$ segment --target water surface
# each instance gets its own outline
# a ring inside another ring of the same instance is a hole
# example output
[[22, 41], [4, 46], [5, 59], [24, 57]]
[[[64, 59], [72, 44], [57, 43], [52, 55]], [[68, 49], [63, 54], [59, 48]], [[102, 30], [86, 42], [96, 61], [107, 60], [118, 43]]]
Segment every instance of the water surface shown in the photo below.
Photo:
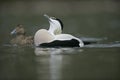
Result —
[[120, 53], [119, 55], [120, 49], [120, 44], [115, 47], [110, 46], [110, 44], [106, 46], [102, 45], [98, 46], [100, 44], [94, 44], [94, 48], [93, 45], [89, 45], [82, 48], [38, 48], [30, 47], [8, 46], [5, 45], [5, 46], [0, 47], [1, 54], [0, 59], [0, 66], [1, 64], [0, 71], [0, 78], [1, 80], [5, 80], [9, 79], [10, 80], [15, 79], [19, 80], [23, 79], [24, 80], [28, 79], [33, 80], [63, 80], [84, 79], [88, 79], [86, 80], [93, 79], [111, 79], [116, 80], [120, 78], [119, 76], [120, 70], [119, 65], [120, 65], [119, 61]]
[[[87, 0], [83, 0], [77, 1], [79, 0], [70, 1], [66, 0], [66, 1], [61, 0], [59, 1], [55, 0], [47, 1], [40, 1], [36, 0], [27, 2], [28, 1], [7, 1], [5, 0], [0, 3], [0, 80], [81, 80], [116, 80], [120, 80], [120, 39], [120, 6], [119, 8], [120, 2], [117, 0], [93, 0], [89, 1]], [[87, 45], [82, 48], [36, 48], [33, 46], [15, 46], [9, 45], [9, 41], [13, 38], [10, 34], [11, 30], [13, 30], [17, 24], [22, 24], [24, 25], [27, 32], [27, 35], [34, 35], [37, 30], [43, 28], [47, 29], [49, 28], [49, 24], [47, 20], [43, 16], [45, 13], [51, 16], [54, 16], [61, 19], [63, 21], [64, 25], [64, 29], [63, 33], [68, 33], [84, 39], [84, 40], [97, 41], [99, 42], [96, 44]]]

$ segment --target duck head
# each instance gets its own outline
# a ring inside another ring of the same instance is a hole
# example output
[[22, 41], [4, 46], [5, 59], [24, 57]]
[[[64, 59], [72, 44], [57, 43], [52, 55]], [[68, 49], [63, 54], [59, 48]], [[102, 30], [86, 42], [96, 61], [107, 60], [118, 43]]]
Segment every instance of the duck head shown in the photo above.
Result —
[[57, 18], [48, 16], [49, 15], [44, 14], [44, 16], [48, 19], [50, 26], [48, 31], [52, 34], [54, 35], [61, 34], [63, 29], [63, 24], [61, 20]]
[[19, 24], [18, 24], [16, 28], [11, 31], [11, 35], [15, 35], [13, 34], [20, 35], [25, 35], [25, 31], [23, 25]]

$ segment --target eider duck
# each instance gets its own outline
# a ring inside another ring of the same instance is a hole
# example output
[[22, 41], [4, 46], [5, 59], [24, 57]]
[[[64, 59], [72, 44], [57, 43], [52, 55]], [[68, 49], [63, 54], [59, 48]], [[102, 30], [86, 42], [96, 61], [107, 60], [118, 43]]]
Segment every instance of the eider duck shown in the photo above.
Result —
[[61, 20], [54, 17], [49, 17], [49, 16], [45, 14], [44, 16], [48, 19], [50, 26], [48, 30], [44, 29], [41, 29], [36, 32], [34, 36], [34, 42], [35, 46], [40, 47], [83, 47], [84, 45], [84, 43], [78, 38], [70, 34], [64, 34], [62, 33], [63, 25], [62, 21]]
[[[69, 38], [72, 38], [73, 36], [70, 37], [70, 35], [69, 34], [62, 34], [62, 31], [63, 31], [63, 24], [62, 21], [59, 19], [54, 17], [49, 17], [48, 15], [45, 14], [44, 15], [48, 20], [50, 24], [50, 26], [48, 32], [50, 32], [52, 34], [56, 35], [56, 39], [60, 38], [60, 37], [66, 37], [69, 36]], [[82, 43], [83, 41], [84, 45], [94, 44], [94, 43], [97, 43], [97, 41], [96, 40], [90, 40], [87, 38], [88, 40], [85, 39], [84, 38], [81, 38], [81, 40], [79, 38], [76, 38], [77, 40], [80, 40], [80, 42]], [[61, 34], [61, 35], [58, 35], [58, 34]], [[66, 38], [63, 38], [66, 39]], [[83, 44], [80, 44], [83, 45]], [[56, 25], [56, 26], [55, 25]], [[64, 35], [64, 36], [63, 36]], [[75, 37], [74, 37], [75, 38]], [[61, 39], [62, 39], [62, 38]], [[67, 39], [68, 39], [68, 38]], [[73, 40], [74, 41], [74, 40]]]
[[14, 38], [9, 42], [14, 45], [14, 44], [17, 45], [23, 45], [21, 46], [26, 45], [32, 45], [33, 43], [33, 36], [26, 36], [26, 33], [24, 28], [22, 24], [18, 24], [16, 28], [13, 30], [12, 29], [11, 35], [15, 35], [15, 38]]

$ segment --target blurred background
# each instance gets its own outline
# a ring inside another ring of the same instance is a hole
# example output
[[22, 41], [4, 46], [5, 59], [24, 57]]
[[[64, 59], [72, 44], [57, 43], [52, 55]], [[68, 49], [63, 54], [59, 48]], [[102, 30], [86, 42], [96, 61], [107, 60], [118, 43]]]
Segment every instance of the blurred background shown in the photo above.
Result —
[[[119, 50], [120, 44], [120, 0], [0, 0], [0, 80], [41, 80], [83, 80], [120, 80], [120, 48]], [[50, 16], [53, 16], [57, 18], [61, 19], [64, 25], [64, 33], [69, 33], [74, 35], [78, 37], [83, 37], [98, 38], [102, 39], [105, 38], [105, 44], [94, 44], [87, 47], [79, 48], [61, 48], [41, 49], [43, 48], [38, 49], [38, 53], [34, 46], [28, 47], [12, 46], [8, 44], [11, 38], [10, 32], [17, 26], [15, 25], [21, 24], [24, 26], [27, 32], [27, 35], [34, 35], [37, 30], [43, 28], [48, 29], [49, 27], [49, 23], [47, 19], [42, 15], [47, 14]], [[45, 56], [41, 55], [38, 55], [44, 53], [49, 55]], [[114, 43], [114, 42], [118, 41], [118, 43]]]
[[26, 30], [27, 30], [27, 34], [32, 35], [34, 35], [37, 30], [43, 28], [44, 28], [48, 29], [49, 25], [49, 24], [46, 18], [43, 17], [44, 14], [48, 14], [49, 16], [53, 16], [58, 18], [62, 20], [64, 25], [64, 33], [70, 33], [76, 35], [74, 36], [82, 37], [80, 36], [89, 37], [105, 37], [109, 38], [110, 41], [116, 41], [120, 40], [120, 1], [118, 0], [1, 0], [0, 3], [0, 43], [4, 43], [8, 42], [10, 36], [9, 32], [15, 28], [17, 24], [22, 24], [24, 25]]

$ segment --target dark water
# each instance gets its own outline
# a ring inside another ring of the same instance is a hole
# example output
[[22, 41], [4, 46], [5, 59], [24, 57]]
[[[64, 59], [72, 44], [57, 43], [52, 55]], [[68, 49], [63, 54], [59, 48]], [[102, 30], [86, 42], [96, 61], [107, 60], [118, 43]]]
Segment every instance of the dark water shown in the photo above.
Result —
[[[118, 0], [112, 1], [114, 0], [102, 0], [100, 1], [96, 0], [86, 1], [88, 0], [72, 1], [58, 1], [58, 2], [53, 0], [52, 2], [48, 1], [29, 1], [31, 2], [23, 1], [14, 1], [10, 2], [5, 0], [0, 3], [0, 80], [120, 80], [120, 24], [120, 6], [119, 8], [120, 3]], [[19, 46], [15, 46], [9, 45], [9, 41], [11, 40], [10, 31], [18, 24], [22, 24], [24, 25], [28, 35], [34, 35], [37, 30], [41, 28], [49, 29], [48, 28], [49, 25], [48, 22], [43, 16], [44, 13], [48, 14], [48, 15], [57, 17], [61, 19], [63, 21], [64, 25], [64, 33], [69, 33], [74, 35], [78, 37], [82, 37], [82, 39], [87, 40], [94, 41], [98, 41], [98, 43], [96, 44], [87, 45], [82, 48], [36, 48], [32, 46], [27, 46], [23, 47]]]
[[19, 80], [28, 80], [26, 79], [33, 80], [71, 80], [85, 79], [89, 80], [90, 79], [94, 79], [99, 80], [97, 79], [104, 80], [102, 79], [118, 80], [120, 77], [119, 78], [120, 70], [120, 43], [119, 46], [110, 47], [102, 45], [101, 47], [96, 45], [91, 45], [81, 48], [42, 48], [26, 47], [22, 47], [4, 46], [0, 47], [0, 52], [1, 50], [0, 57], [0, 79], [3, 80], [14, 80], [12, 79]]

